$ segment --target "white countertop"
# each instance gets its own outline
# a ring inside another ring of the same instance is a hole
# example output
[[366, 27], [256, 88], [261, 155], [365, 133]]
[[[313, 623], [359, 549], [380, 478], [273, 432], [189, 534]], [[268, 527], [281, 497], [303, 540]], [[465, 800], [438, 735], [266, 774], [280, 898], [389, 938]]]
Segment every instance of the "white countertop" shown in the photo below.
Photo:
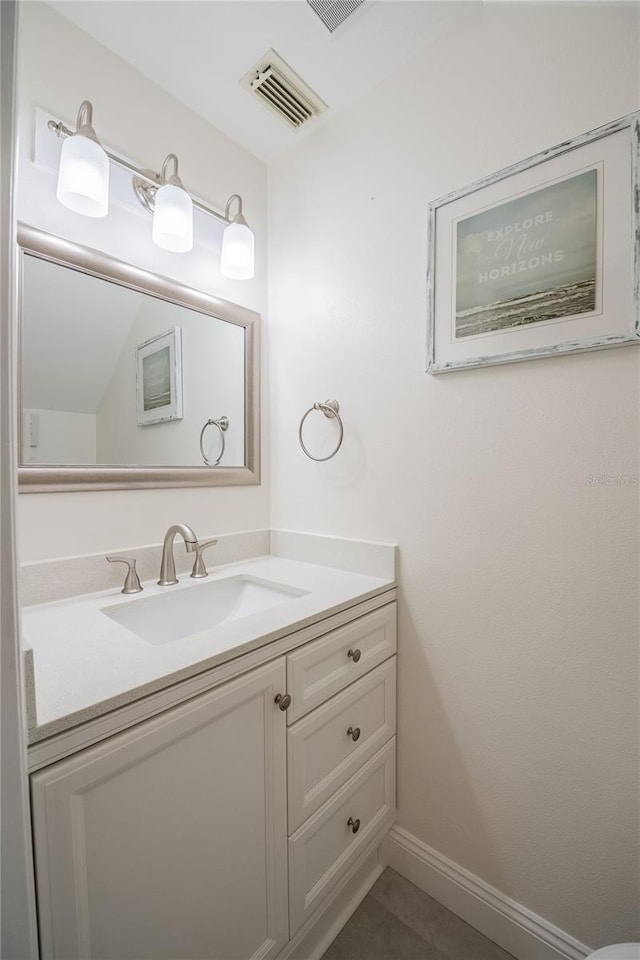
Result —
[[[37, 605], [23, 609], [23, 640], [32, 648], [35, 674], [36, 727], [30, 733], [34, 741], [80, 724], [143, 696], [260, 647], [394, 586], [395, 580], [274, 556], [269, 556], [220, 566], [200, 583], [182, 575], [179, 584], [162, 588], [154, 582], [144, 583], [144, 593], [128, 597], [114, 589], [61, 601]], [[131, 603], [170, 591], [193, 590], [219, 579], [242, 574], [278, 583], [306, 592], [269, 609], [160, 645], [150, 644], [100, 611], [111, 604]]]

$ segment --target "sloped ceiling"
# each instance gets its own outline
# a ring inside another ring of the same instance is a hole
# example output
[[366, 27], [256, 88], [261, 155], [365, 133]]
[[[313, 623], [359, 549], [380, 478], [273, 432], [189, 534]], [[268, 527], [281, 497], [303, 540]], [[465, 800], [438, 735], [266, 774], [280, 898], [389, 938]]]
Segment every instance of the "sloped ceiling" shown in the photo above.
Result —
[[143, 299], [141, 294], [121, 286], [27, 255], [25, 259], [21, 333], [22, 341], [22, 407], [95, 414]]

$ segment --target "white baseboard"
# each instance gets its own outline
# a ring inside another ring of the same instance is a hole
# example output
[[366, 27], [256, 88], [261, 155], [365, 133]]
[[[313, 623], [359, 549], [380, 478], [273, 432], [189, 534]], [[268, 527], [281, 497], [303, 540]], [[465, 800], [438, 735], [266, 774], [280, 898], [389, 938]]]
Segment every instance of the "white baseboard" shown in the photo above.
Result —
[[333, 941], [379, 877], [383, 869], [379, 855], [379, 848], [376, 844], [375, 849], [368, 848], [368, 852], [364, 852], [332, 892], [325, 902], [308, 920], [279, 955], [276, 960], [319, 960]]
[[512, 900], [484, 881], [430, 847], [402, 828], [394, 826], [385, 840], [381, 852], [384, 862], [493, 941], [521, 960], [583, 960], [592, 951], [588, 947], [536, 914]]

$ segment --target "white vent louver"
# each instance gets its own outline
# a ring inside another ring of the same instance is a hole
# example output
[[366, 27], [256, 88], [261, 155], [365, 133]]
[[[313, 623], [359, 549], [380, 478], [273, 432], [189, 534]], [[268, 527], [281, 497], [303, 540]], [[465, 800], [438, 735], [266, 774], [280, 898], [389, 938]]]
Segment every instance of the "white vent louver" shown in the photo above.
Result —
[[359, 7], [363, 4], [364, 0], [307, 0], [307, 2], [324, 24], [328, 30], [332, 33], [348, 19], [355, 11]]
[[240, 82], [244, 89], [256, 96], [292, 128], [297, 129], [311, 119], [327, 109], [327, 105], [288, 65], [275, 51], [269, 50], [259, 62]]

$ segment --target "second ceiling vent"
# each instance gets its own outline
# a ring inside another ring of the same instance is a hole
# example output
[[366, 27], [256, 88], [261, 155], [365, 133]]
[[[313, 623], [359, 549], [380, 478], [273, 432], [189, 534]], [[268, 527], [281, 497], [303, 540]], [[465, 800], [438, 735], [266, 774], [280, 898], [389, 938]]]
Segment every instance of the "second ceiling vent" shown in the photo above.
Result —
[[321, 20], [331, 34], [339, 27], [363, 4], [364, 0], [307, 0], [307, 2]]
[[269, 50], [254, 67], [240, 81], [242, 87], [258, 98], [292, 128], [297, 129], [307, 122], [327, 109], [327, 105], [292, 69], [274, 50]]

